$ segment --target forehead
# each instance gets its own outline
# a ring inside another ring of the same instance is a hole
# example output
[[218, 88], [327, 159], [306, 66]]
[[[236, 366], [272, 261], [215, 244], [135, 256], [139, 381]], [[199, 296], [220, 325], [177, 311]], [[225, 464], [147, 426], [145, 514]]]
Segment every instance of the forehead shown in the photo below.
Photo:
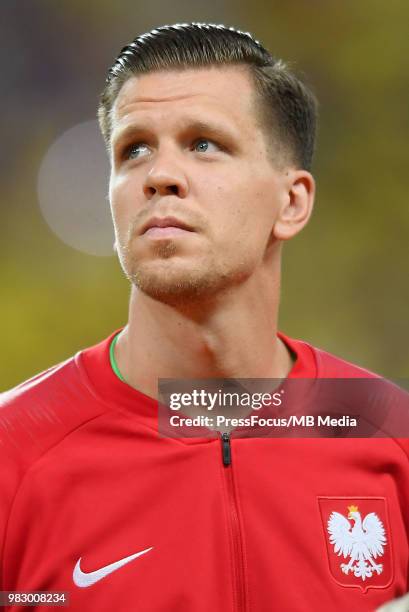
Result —
[[131, 77], [126, 81], [120, 90], [113, 106], [112, 116], [114, 129], [124, 123], [128, 123], [135, 115], [148, 114], [169, 118], [184, 115], [187, 111], [217, 115], [221, 119], [237, 125], [237, 127], [244, 128], [245, 124], [252, 125], [256, 122], [254, 110], [254, 84], [248, 68], [244, 66], [218, 66], [193, 69], [158, 71]]

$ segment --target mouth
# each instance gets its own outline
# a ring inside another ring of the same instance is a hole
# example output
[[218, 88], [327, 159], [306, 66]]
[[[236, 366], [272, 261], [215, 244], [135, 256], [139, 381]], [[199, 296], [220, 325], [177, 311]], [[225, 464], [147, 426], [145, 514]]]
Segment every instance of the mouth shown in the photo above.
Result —
[[141, 235], [152, 237], [168, 237], [182, 235], [194, 232], [193, 228], [184, 222], [175, 217], [168, 217], [162, 218], [154, 217], [147, 222], [142, 228]]

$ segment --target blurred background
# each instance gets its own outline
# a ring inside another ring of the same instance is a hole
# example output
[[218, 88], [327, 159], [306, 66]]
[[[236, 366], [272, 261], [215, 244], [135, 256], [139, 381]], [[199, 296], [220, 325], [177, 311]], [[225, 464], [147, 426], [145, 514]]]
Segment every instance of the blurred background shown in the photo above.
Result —
[[129, 288], [112, 249], [113, 240], [107, 198], [108, 164], [95, 121], [97, 102], [108, 68], [121, 48], [137, 35], [164, 23], [203, 21], [223, 23], [252, 32], [273, 54], [289, 61], [314, 89], [321, 103], [320, 131], [314, 169], [318, 185], [315, 213], [308, 227], [284, 251], [280, 329], [389, 377], [409, 377], [409, 281], [408, 122], [409, 94], [408, 38], [409, 4], [398, 0], [343, 0], [255, 0], [251, 2], [164, 0], [87, 0], [17, 0], [0, 4], [2, 107], [0, 263], [1, 287], [0, 313], [3, 343], [0, 373], [0, 391], [9, 387], [107, 336], [126, 322]]

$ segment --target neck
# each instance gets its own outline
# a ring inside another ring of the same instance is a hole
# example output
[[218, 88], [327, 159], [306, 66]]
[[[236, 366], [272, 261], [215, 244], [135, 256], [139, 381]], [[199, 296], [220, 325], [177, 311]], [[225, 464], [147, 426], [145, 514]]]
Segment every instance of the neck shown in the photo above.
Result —
[[287, 348], [277, 336], [277, 322], [279, 299], [279, 273], [275, 276], [277, 281], [272, 283], [271, 273], [256, 282], [250, 278], [244, 283], [234, 287], [210, 300], [172, 306], [155, 300], [133, 287], [131, 295], [128, 324], [121, 333], [116, 346], [116, 358], [121, 372], [127, 383], [151, 397], [157, 398], [157, 378], [285, 378], [292, 367], [292, 359]]

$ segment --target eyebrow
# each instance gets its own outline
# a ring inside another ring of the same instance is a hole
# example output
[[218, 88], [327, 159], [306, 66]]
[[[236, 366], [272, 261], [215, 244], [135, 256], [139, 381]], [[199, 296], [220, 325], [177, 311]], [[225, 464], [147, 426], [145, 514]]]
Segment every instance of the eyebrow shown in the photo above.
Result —
[[[193, 132], [204, 133], [212, 137], [220, 139], [227, 139], [231, 144], [238, 139], [238, 133], [233, 129], [224, 125], [223, 126], [216, 123], [212, 123], [201, 120], [194, 119], [185, 124], [180, 131], [184, 134], [195, 133]], [[150, 133], [152, 131], [148, 127], [134, 123], [132, 123], [117, 132], [114, 131], [112, 135], [112, 145], [114, 149], [119, 143], [128, 140], [135, 136], [139, 136]]]

